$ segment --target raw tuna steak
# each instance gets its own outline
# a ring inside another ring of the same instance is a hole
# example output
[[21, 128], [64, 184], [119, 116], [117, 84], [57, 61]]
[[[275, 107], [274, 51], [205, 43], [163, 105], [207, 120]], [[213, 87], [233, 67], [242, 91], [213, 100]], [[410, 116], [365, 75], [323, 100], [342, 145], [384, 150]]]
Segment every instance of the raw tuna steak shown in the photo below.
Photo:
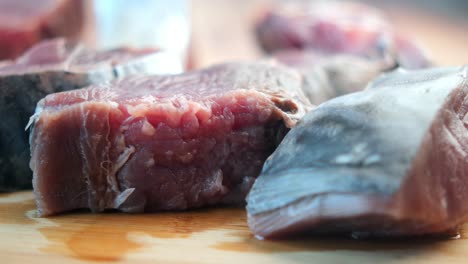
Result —
[[303, 50], [327, 54], [350, 54], [372, 59], [382, 59], [391, 58], [399, 65], [406, 68], [419, 68], [426, 67], [431, 64], [423, 52], [412, 40], [397, 33], [383, 15], [377, 9], [360, 4], [348, 2], [320, 1], [311, 4], [308, 0], [302, 4], [295, 2], [271, 8], [262, 15], [256, 27], [257, 37], [263, 49], [269, 53], [284, 50]]
[[27, 49], [46, 38], [65, 37], [75, 40], [85, 37], [85, 33], [90, 33], [91, 21], [88, 2], [90, 0], [0, 0], [0, 59], [8, 59], [15, 58], [20, 55]]
[[281, 67], [264, 64], [241, 64], [217, 65], [204, 70], [171, 76], [148, 76], [127, 78], [107, 85], [100, 85], [78, 90], [49, 95], [38, 104], [31, 140], [32, 159], [30, 164], [34, 174], [33, 182], [39, 214], [44, 216], [81, 208], [89, 208], [96, 213], [107, 209], [116, 209], [127, 212], [149, 212], [161, 210], [180, 210], [218, 204], [233, 204], [242, 203], [255, 178], [259, 173], [265, 159], [271, 154], [286, 132], [310, 107], [301, 90], [301, 76], [294, 71]]
[[25, 128], [31, 116], [38, 101], [46, 95], [50, 93], [80, 88], [93, 83], [105, 82], [116, 78], [139, 73], [150, 73], [165, 72], [169, 70], [177, 71], [177, 68], [170, 68], [164, 59], [163, 55], [152, 50], [133, 50], [124, 48], [99, 52], [84, 50], [82, 46], [69, 43], [61, 39], [55, 39], [42, 42], [36, 45], [16, 60], [0, 63], [0, 116], [3, 121], [0, 127], [0, 191], [27, 188], [31, 188], [32, 174], [28, 166], [30, 157], [28, 138]]
[[399, 70], [377, 79], [367, 90], [336, 98], [323, 104], [307, 114], [288, 134], [277, 149], [266, 162], [247, 199], [248, 222], [251, 229], [258, 237], [271, 238], [308, 233], [349, 233], [355, 236], [399, 236], [420, 235], [451, 232], [468, 217], [468, 159], [468, 135], [466, 127], [468, 107], [468, 67], [458, 68], [440, 68], [408, 72]]
[[312, 103], [318, 104], [341, 95], [362, 90], [369, 82], [380, 74], [394, 69], [401, 65], [407, 68], [417, 68], [426, 67], [430, 64], [420, 49], [410, 40], [394, 33], [392, 28], [383, 15], [373, 8], [364, 5], [353, 3], [321, 2], [312, 4], [308, 2], [303, 5], [292, 3], [284, 5], [282, 9], [271, 9], [263, 18], [258, 25], [257, 30], [259, 40], [267, 52], [272, 52], [273, 59], [299, 70], [304, 76], [303, 91]]

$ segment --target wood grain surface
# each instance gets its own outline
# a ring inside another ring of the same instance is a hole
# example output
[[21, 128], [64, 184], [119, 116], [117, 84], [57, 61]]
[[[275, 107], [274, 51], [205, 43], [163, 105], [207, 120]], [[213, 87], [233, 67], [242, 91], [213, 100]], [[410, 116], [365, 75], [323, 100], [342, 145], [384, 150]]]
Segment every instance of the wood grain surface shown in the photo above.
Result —
[[290, 241], [260, 241], [252, 237], [246, 225], [245, 212], [242, 208], [218, 208], [176, 213], [143, 214], [135, 215], [119, 213], [91, 214], [87, 212], [78, 212], [45, 218], [37, 218], [32, 192], [20, 192], [0, 195], [0, 263], [78, 263], [95, 262], [112, 263], [236, 263], [354, 263], [358, 264], [375, 263], [425, 264], [446, 263], [466, 263], [468, 256], [468, 233], [462, 229], [461, 239], [438, 239], [383, 241], [362, 241], [340, 238], [320, 238], [298, 239]]
[[[461, 229], [461, 239], [374, 241], [359, 241], [348, 239], [316, 238], [288, 241], [260, 241], [253, 238], [246, 224], [245, 210], [241, 208], [224, 208], [175, 213], [132, 215], [119, 213], [91, 214], [87, 212], [77, 212], [46, 218], [37, 218], [32, 191], [0, 195], [0, 263], [200, 263], [357, 263], [361, 264], [372, 263], [424, 264], [447, 263], [468, 263], [468, 224]], [[228, 60], [251, 60], [262, 56], [250, 31], [255, 12], [264, 1], [258, 0], [253, 1], [241, 0], [231, 1], [193, 0], [193, 49], [195, 64], [200, 67]], [[468, 62], [466, 47], [468, 37], [466, 24], [459, 24], [433, 16], [408, 10], [389, 9], [390, 17], [401, 30], [417, 39], [425, 45], [439, 64], [444, 65], [464, 64]]]

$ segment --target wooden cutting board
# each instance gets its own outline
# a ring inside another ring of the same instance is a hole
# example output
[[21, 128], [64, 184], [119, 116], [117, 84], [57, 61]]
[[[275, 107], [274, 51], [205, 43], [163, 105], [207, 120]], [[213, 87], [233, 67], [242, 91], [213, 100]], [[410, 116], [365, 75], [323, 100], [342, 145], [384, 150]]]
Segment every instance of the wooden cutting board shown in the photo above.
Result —
[[468, 257], [468, 225], [462, 230], [460, 239], [379, 241], [362, 241], [347, 239], [320, 238], [288, 241], [260, 241], [253, 238], [246, 224], [245, 212], [242, 208], [214, 209], [177, 213], [144, 214], [132, 215], [121, 213], [92, 214], [87, 212], [77, 212], [46, 218], [37, 218], [32, 191], [0, 195], [0, 263], [84, 263], [88, 262], [119, 263], [267, 263], [397, 263], [420, 264], [443, 263], [467, 263]]

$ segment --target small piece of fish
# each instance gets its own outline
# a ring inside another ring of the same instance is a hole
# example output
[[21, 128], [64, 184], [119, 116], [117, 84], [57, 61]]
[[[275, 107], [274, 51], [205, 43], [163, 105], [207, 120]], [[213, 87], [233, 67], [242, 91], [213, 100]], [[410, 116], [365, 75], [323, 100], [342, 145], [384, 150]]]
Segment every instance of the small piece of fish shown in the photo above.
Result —
[[91, 84], [104, 83], [127, 76], [145, 74], [168, 73], [179, 73], [182, 67], [173, 66], [165, 53], [154, 49], [134, 49], [124, 47], [102, 51], [88, 50], [81, 44], [63, 39], [53, 39], [43, 41], [35, 45], [16, 60], [0, 62], [0, 117], [2, 121], [0, 128], [0, 192], [31, 188], [32, 173], [28, 166], [30, 158], [28, 139], [28, 134], [25, 129], [38, 101], [48, 94], [81, 88]]
[[286, 50], [314, 51], [333, 55], [342, 54], [355, 55], [376, 60], [391, 58], [401, 67], [412, 69], [425, 68], [432, 64], [425, 51], [410, 37], [399, 33], [385, 16], [378, 9], [359, 3], [336, 1], [292, 1], [269, 7], [263, 12], [255, 26], [256, 37], [261, 47], [268, 53], [273, 53]]
[[314, 1], [313, 3], [307, 2], [292, 2], [269, 6], [256, 25], [256, 35], [259, 43], [263, 48], [274, 60], [299, 70], [304, 76], [303, 90], [310, 101], [315, 104], [319, 104], [335, 97], [364, 89], [368, 83], [382, 73], [390, 71], [400, 67], [410, 69], [426, 68], [432, 64], [424, 51], [410, 38], [399, 33], [379, 10], [360, 3], [327, 1]]
[[459, 68], [438, 68], [414, 71], [397, 70], [382, 76], [370, 84], [366, 90], [336, 98], [325, 103], [310, 112], [289, 132], [275, 152], [268, 158], [247, 199], [248, 223], [254, 234], [263, 238], [274, 238], [307, 233], [322, 234], [350, 234], [354, 236], [407, 236], [448, 233], [453, 231], [468, 218], [468, 131], [468, 66]]
[[273, 151], [287, 132], [312, 107], [301, 92], [301, 76], [295, 71], [283, 66], [257, 63], [228, 63], [177, 75], [132, 76], [106, 84], [94, 85], [87, 88], [48, 95], [38, 103], [31, 139], [31, 168], [34, 172], [33, 183], [39, 215], [44, 216], [81, 208], [89, 208], [96, 213], [111, 208], [127, 212], [151, 212], [163, 210], [180, 210], [220, 204], [243, 204], [254, 179], [259, 175], [264, 161]]

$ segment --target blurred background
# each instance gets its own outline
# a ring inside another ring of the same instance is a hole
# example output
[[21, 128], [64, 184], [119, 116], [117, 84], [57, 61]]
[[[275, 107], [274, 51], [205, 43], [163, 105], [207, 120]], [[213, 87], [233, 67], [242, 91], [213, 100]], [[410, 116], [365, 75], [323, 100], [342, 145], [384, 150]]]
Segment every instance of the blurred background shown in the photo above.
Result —
[[468, 19], [466, 12], [468, 8], [468, 1], [464, 0], [447, 0], [443, 1], [439, 0], [392, 0], [394, 1], [386, 0], [368, 0], [364, 1], [360, 1], [370, 4], [376, 3], [374, 4], [378, 5], [397, 6], [416, 8], [421, 8], [427, 11], [431, 11], [437, 13], [441, 15], [450, 17], [458, 19]]
[[[169, 52], [191, 68], [197, 68], [228, 60], [251, 60], [264, 56], [260, 49], [253, 33], [255, 19], [266, 6], [288, 0], [173, 0], [169, 1], [155, 0], [0, 0], [0, 59], [11, 59], [20, 55], [24, 50], [42, 39], [63, 36], [80, 41], [91, 47], [100, 49], [121, 46], [129, 46], [142, 47], [157, 46]], [[367, 4], [380, 8], [388, 17], [398, 31], [413, 38], [425, 48], [437, 64], [444, 65], [464, 64], [468, 62], [468, 53], [466, 49], [468, 42], [468, 0], [362, 0]]]
[[[380, 8], [388, 17], [398, 31], [413, 38], [424, 47], [436, 63], [443, 65], [458, 65], [468, 63], [468, 0], [462, 0], [368, 0], [363, 0], [364, 3]], [[247, 59], [260, 56], [260, 52], [251, 30], [256, 14], [263, 6], [282, 1], [254, 0], [192, 0], [192, 8], [194, 59], [197, 65], [207, 65], [225, 60], [238, 59]]]

